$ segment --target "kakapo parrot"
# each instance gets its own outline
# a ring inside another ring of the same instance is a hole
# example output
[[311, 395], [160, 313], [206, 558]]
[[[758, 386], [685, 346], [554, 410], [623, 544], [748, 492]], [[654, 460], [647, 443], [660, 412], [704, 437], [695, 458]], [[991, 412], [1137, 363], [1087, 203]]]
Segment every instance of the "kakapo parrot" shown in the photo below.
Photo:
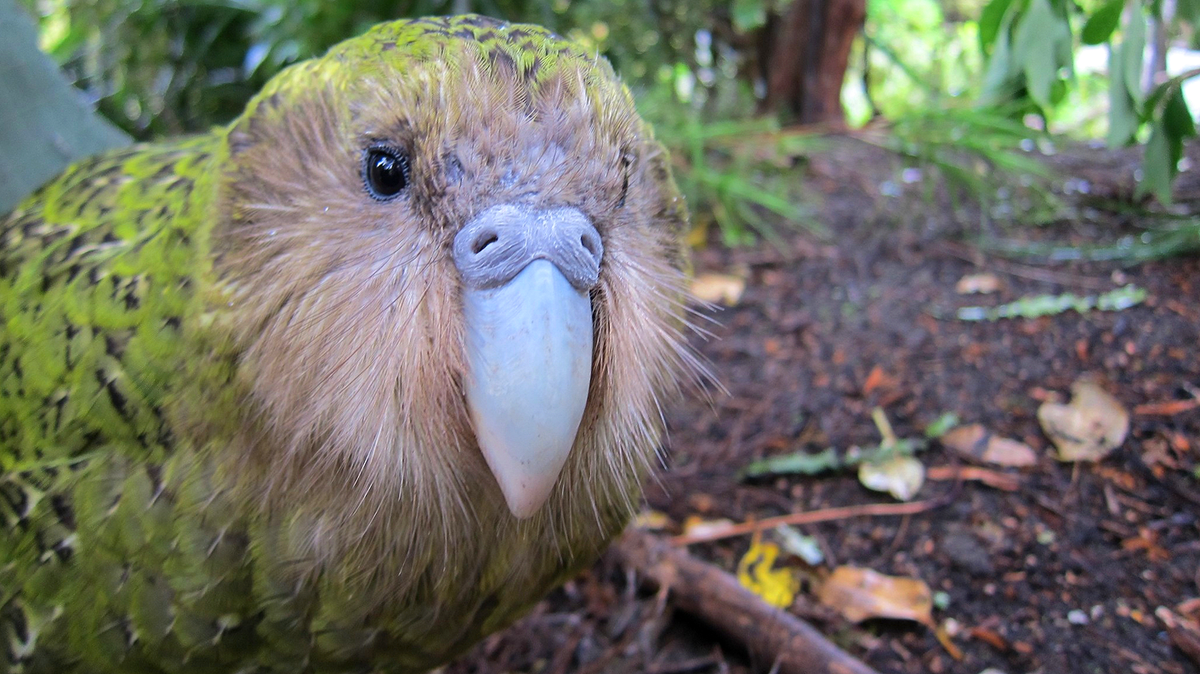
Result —
[[277, 75], [234, 121], [205, 135], [121, 149], [76, 163], [0, 220], [0, 514], [0, 623], [6, 672], [419, 672], [436, 666], [518, 617], [548, 590], [593, 561], [630, 518], [664, 432], [662, 409], [696, 365], [685, 340], [685, 209], [664, 152], [605, 59], [542, 28], [465, 16], [388, 22]]

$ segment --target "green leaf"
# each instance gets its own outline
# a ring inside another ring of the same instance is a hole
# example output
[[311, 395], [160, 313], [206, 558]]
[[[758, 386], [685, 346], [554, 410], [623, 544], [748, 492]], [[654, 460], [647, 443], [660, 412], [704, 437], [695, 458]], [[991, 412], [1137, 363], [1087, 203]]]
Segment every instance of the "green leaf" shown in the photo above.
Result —
[[1182, 92], [1182, 86], [1174, 86], [1167, 100], [1163, 110], [1163, 120], [1164, 128], [1172, 139], [1180, 141], [1184, 138], [1196, 136], [1197, 134], [1194, 121]]
[[1143, 121], [1145, 121], [1157, 113], [1160, 104], [1163, 100], [1171, 91], [1173, 85], [1178, 85], [1178, 82], [1170, 80], [1155, 87], [1149, 92], [1142, 105], [1143, 111]]
[[1139, 126], [1139, 117], [1125, 81], [1125, 71], [1120, 65], [1123, 59], [1122, 53], [1126, 45], [1120, 45], [1116, 47], [1110, 47], [1109, 66], [1109, 127], [1107, 141], [1110, 147], [1119, 147], [1128, 144], [1133, 138]]
[[927, 426], [924, 432], [925, 437], [929, 439], [937, 439], [944, 435], [950, 430], [959, 425], [960, 419], [958, 415], [954, 412], [945, 412]]
[[1002, 25], [1005, 33], [1007, 28], [1006, 14], [1013, 0], [992, 0], [983, 8], [978, 27], [981, 50], [986, 53], [1002, 31]]
[[746, 33], [765, 25], [767, 16], [765, 2], [764, 0], [733, 0], [731, 11], [731, 17], [733, 25], [738, 32]]
[[93, 112], [49, 58], [38, 50], [36, 27], [21, 5], [10, 0], [0, 0], [0, 100], [0, 215], [7, 213], [27, 194], [80, 158], [110, 148], [128, 144], [130, 139]]
[[765, 458], [754, 461], [747, 465], [741, 472], [742, 477], [751, 477], [765, 475], [788, 474], [797, 474], [812, 475], [841, 467], [841, 461], [835, 449], [829, 448], [819, 453], [811, 454], [803, 451], [790, 454]]
[[1177, 0], [1176, 11], [1176, 16], [1186, 22], [1195, 23], [1200, 22], [1200, 0]]
[[1032, 0], [1027, 11], [1021, 18], [1015, 30], [1013, 51], [1020, 55], [1030, 97], [1043, 109], [1050, 107], [1052, 85], [1058, 77], [1058, 64], [1055, 58], [1056, 28], [1061, 19], [1055, 15], [1047, 0]]
[[1148, 294], [1145, 290], [1132, 285], [1125, 286], [1099, 295], [1080, 296], [1073, 294], [1025, 296], [1013, 302], [994, 307], [964, 307], [958, 310], [957, 319], [965, 321], [992, 321], [1009, 318], [1024, 318], [1029, 319], [1055, 315], [1071, 310], [1083, 314], [1093, 310], [1106, 311], [1120, 311], [1139, 304], [1145, 300]]
[[1095, 308], [1101, 311], [1120, 311], [1137, 305], [1145, 301], [1148, 295], [1147, 291], [1131, 284], [1124, 286], [1099, 295], [1096, 299]]
[[1172, 202], [1171, 183], [1177, 168], [1173, 159], [1168, 134], [1162, 123], [1158, 122], [1152, 125], [1151, 135], [1145, 146], [1143, 161], [1143, 179], [1137, 190], [1139, 195], [1148, 192], [1153, 193], [1164, 206]]
[[[1069, 17], [1065, 10], [1055, 9], [1054, 40], [1056, 60], [1059, 68], [1069, 70], [1069, 76], [1073, 78], [1073, 64], [1074, 52], [1076, 47]], [[1063, 81], [1060, 76], [1059, 81]]]
[[1052, 83], [1050, 99], [1052, 105], [1055, 106], [1059, 105], [1065, 99], [1068, 92], [1068, 83], [1061, 78], [1059, 78]]
[[1125, 39], [1121, 46], [1121, 58], [1120, 66], [1124, 71], [1124, 83], [1132, 99], [1136, 104], [1140, 104], [1143, 99], [1141, 84], [1143, 61], [1143, 53], [1145, 48], [1146, 28], [1142, 0], [1131, 0], [1130, 20], [1125, 30]]
[[1098, 9], [1088, 18], [1081, 32], [1082, 43], [1089, 45], [1096, 45], [1106, 42], [1119, 24], [1122, 10], [1126, 0], [1112, 0]]
[[981, 93], [981, 101], [985, 104], [997, 104], [1008, 101], [1011, 97], [1010, 85], [1017, 71], [1012, 52], [1009, 32], [1012, 16], [1006, 16], [1001, 31], [995, 42], [995, 46], [988, 60]]

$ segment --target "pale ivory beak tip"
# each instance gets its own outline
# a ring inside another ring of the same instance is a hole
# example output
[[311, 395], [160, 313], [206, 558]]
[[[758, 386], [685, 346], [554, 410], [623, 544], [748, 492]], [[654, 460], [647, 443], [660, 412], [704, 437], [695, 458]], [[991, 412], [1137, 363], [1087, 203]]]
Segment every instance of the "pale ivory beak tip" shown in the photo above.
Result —
[[557, 267], [545, 260], [535, 260], [502, 287], [466, 291], [464, 298], [468, 368], [466, 399], [478, 443], [513, 515], [522, 519], [534, 516], [550, 496], [572, 449], [586, 403], [590, 383], [593, 335], [589, 293], [574, 288]]

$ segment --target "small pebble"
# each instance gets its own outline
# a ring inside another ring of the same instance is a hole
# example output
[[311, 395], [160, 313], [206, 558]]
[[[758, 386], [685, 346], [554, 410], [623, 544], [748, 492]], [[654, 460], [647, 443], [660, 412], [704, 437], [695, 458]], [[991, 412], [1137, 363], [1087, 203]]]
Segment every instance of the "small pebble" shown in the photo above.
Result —
[[1089, 623], [1089, 617], [1083, 610], [1076, 609], [1069, 612], [1067, 616], [1068, 622], [1074, 625], [1084, 625]]

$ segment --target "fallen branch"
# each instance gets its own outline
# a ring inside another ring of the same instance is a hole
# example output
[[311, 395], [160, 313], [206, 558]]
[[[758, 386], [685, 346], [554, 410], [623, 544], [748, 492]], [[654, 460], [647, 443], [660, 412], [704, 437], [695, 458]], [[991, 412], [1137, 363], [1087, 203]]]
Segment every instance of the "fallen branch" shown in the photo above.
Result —
[[671, 540], [671, 544], [679, 546], [725, 539], [772, 528], [783, 524], [794, 525], [810, 524], [862, 516], [898, 516], [915, 514], [938, 507], [947, 502], [945, 498], [907, 503], [891, 504], [871, 504], [830, 508], [761, 519], [699, 534], [674, 536]]
[[833, 644], [809, 624], [787, 612], [770, 606], [739, 584], [733, 576], [714, 566], [696, 559], [683, 550], [674, 549], [668, 542], [639, 530], [630, 528], [614, 548], [620, 563], [636, 571], [644, 584], [653, 590], [668, 590], [671, 600], [677, 607], [702, 619], [745, 646], [753, 659], [761, 665], [761, 669], [786, 674], [879, 674]]

